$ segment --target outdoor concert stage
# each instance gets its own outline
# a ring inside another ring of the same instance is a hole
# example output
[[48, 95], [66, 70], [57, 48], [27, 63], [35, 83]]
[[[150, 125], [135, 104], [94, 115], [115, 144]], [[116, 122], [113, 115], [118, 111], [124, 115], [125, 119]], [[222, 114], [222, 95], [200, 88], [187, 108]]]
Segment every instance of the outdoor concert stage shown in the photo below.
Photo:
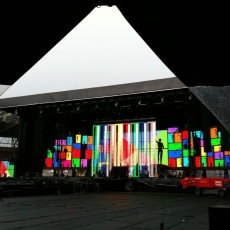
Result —
[[112, 178], [102, 178], [80, 177], [75, 178], [67, 177], [63, 178], [49, 177], [35, 177], [31, 178], [25, 177], [23, 178], [0, 178], [0, 190], [1, 196], [14, 196], [37, 195], [51, 194], [72, 193], [77, 194], [97, 192], [153, 192], [187, 193], [188, 191], [181, 188], [180, 178], [118, 178], [120, 179]]

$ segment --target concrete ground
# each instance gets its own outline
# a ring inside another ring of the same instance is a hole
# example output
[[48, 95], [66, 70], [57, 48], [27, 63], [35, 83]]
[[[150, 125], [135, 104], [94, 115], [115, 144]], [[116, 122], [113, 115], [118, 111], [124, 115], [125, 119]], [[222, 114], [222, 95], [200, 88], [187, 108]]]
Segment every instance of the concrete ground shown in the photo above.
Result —
[[[19, 197], [4, 197], [0, 198], [0, 230], [16, 229], [41, 230], [66, 230], [70, 229], [85, 230], [104, 230], [128, 229], [175, 230], [209, 230], [209, 206], [230, 204], [230, 196], [220, 197], [216, 195], [204, 195], [199, 197], [189, 194], [174, 194], [138, 193], [104, 192], [99, 193], [70, 194], [58, 195], [29, 196]], [[164, 223], [164, 227], [161, 227], [161, 223]]]

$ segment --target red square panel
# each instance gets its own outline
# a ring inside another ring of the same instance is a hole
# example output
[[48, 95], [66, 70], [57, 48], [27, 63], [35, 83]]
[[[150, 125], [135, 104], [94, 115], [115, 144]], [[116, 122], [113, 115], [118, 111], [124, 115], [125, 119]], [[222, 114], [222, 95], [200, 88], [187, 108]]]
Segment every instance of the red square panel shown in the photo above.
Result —
[[46, 167], [49, 167], [47, 168], [52, 167], [52, 158], [47, 158], [46, 157], [45, 162]]
[[169, 158], [168, 161], [168, 166], [171, 167], [176, 167], [176, 159], [174, 158]]
[[201, 167], [201, 159], [198, 155], [198, 157], [195, 157], [195, 167]]
[[80, 151], [82, 150], [78, 149], [73, 149], [72, 154], [72, 158], [80, 158]]
[[213, 157], [208, 157], [208, 167], [214, 167], [214, 162]]
[[60, 152], [59, 154], [59, 158], [62, 159], [66, 159], [66, 153], [64, 152]]
[[189, 138], [188, 131], [182, 131], [182, 139], [188, 139]]
[[88, 159], [92, 159], [92, 150], [85, 150], [85, 158]]

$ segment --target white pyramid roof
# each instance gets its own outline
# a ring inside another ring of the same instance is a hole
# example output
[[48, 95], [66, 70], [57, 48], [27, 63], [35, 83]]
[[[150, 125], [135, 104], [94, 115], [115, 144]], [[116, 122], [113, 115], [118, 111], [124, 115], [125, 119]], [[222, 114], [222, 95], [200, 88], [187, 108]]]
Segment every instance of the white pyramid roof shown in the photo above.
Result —
[[[70, 32], [40, 60], [6, 91], [0, 97], [0, 99], [23, 97], [31, 95], [38, 95], [57, 92], [64, 92], [74, 90], [90, 89], [99, 87], [114, 86], [125, 84], [171, 78], [175, 76], [155, 54], [130, 25], [119, 11], [117, 7], [105, 7], [96, 8]], [[42, 101], [34, 101], [34, 103], [42, 103]]]

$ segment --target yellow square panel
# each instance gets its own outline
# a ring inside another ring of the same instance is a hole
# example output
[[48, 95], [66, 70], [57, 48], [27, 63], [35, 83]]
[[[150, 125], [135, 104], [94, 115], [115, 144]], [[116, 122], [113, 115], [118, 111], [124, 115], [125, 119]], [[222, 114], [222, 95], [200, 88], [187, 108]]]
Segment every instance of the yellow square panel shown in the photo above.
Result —
[[75, 139], [76, 143], [81, 143], [81, 135], [77, 134], [79, 135], [76, 135], [76, 141]]
[[67, 152], [66, 155], [66, 160], [71, 160], [71, 152]]
[[182, 163], [182, 158], [178, 158], [176, 159], [177, 161], [177, 167], [182, 167], [183, 161]]
[[221, 150], [221, 146], [214, 146], [214, 152], [220, 152]]

